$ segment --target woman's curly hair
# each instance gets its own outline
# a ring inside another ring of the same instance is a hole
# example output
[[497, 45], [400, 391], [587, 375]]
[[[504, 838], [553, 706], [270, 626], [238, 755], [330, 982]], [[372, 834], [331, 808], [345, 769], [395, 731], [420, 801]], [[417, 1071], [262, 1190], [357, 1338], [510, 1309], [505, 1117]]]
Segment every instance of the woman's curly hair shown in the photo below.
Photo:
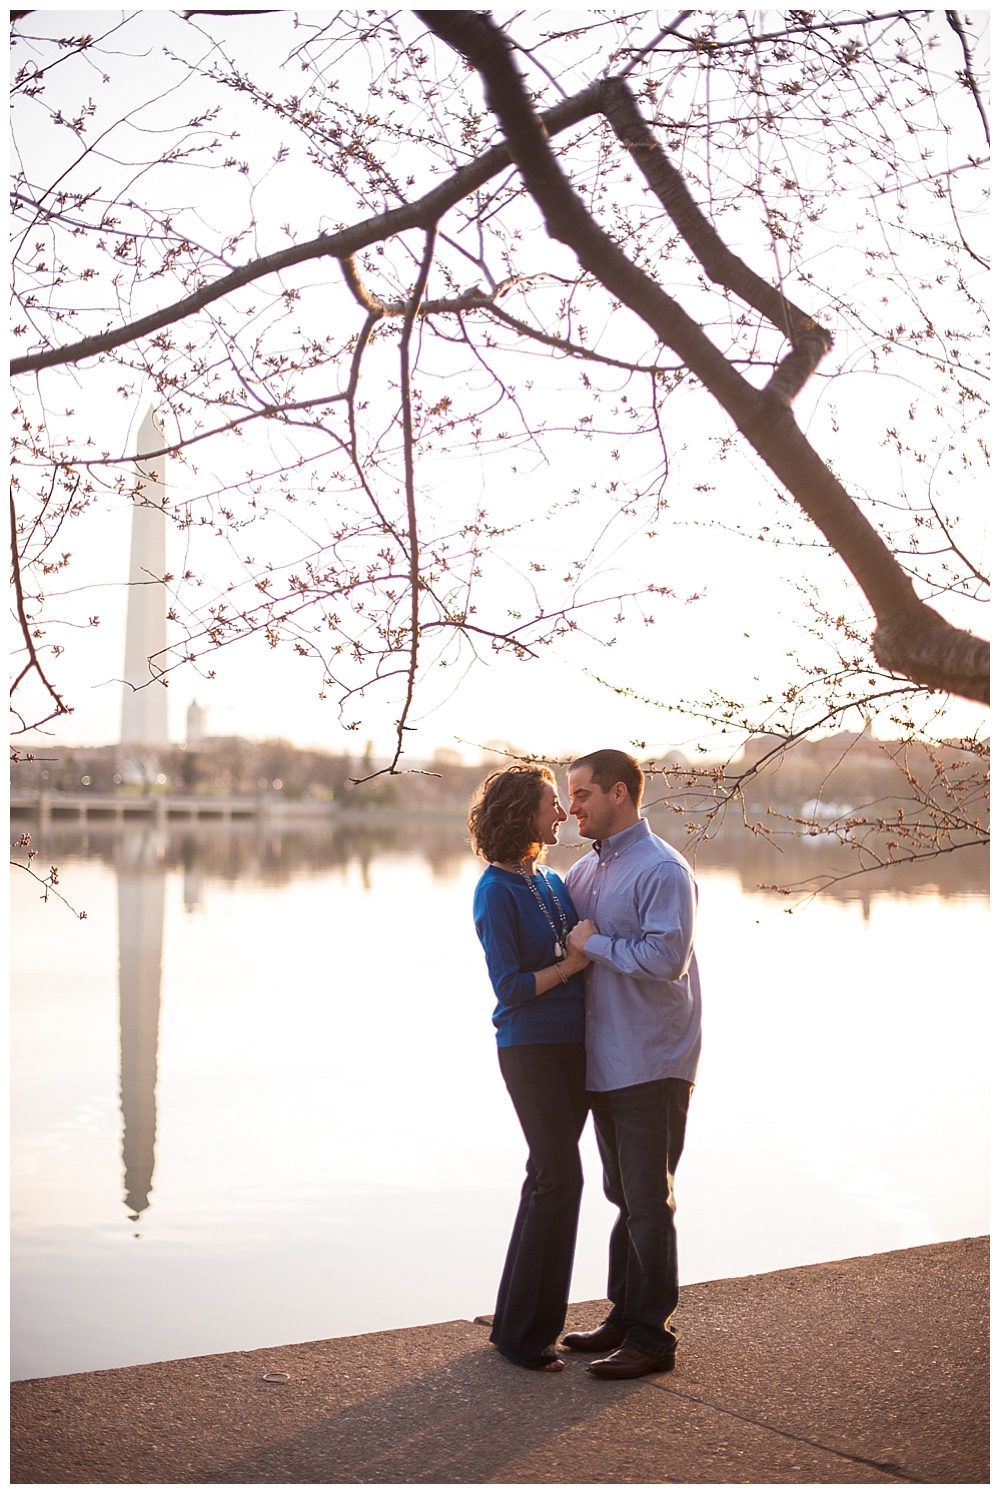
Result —
[[545, 783], [557, 785], [551, 769], [530, 764], [515, 763], [492, 772], [477, 789], [472, 800], [468, 822], [473, 849], [488, 862], [518, 862], [531, 851], [540, 852], [535, 821], [538, 813], [542, 788]]

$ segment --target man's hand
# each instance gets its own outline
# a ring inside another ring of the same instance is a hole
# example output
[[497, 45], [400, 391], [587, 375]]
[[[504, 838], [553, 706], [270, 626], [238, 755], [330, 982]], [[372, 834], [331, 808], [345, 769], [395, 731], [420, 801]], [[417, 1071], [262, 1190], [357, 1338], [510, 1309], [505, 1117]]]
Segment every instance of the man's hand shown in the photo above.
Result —
[[568, 945], [571, 952], [581, 955], [584, 953], [584, 948], [589, 938], [599, 932], [596, 926], [592, 921], [585, 919], [575, 925], [568, 935]]

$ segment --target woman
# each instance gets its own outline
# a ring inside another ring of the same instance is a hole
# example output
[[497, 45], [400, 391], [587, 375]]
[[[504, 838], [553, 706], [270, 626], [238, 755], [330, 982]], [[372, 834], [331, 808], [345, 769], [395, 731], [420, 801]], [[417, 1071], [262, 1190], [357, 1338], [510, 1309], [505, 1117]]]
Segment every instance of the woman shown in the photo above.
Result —
[[590, 961], [567, 950], [567, 934], [579, 919], [561, 878], [537, 866], [545, 847], [557, 843], [557, 826], [568, 818], [559, 802], [553, 775], [547, 768], [517, 764], [491, 773], [475, 794], [468, 822], [474, 849], [489, 862], [475, 891], [474, 916], [497, 1001], [493, 1015], [501, 1071], [529, 1147], [527, 1172], [499, 1289], [490, 1341], [507, 1360], [528, 1369], [559, 1371], [566, 1367], [553, 1351], [565, 1320], [583, 1179], [577, 1144], [586, 1118], [583, 989], [579, 973]]

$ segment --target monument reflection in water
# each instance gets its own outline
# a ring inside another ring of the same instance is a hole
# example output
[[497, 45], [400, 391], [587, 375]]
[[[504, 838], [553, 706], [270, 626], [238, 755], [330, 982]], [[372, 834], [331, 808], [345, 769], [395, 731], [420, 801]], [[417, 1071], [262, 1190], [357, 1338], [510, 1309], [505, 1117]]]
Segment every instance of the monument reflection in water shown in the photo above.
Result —
[[134, 1222], [149, 1207], [155, 1164], [156, 1122], [156, 1093], [164, 905], [166, 877], [162, 846], [154, 835], [123, 839], [118, 874], [120, 1071], [125, 1201]]

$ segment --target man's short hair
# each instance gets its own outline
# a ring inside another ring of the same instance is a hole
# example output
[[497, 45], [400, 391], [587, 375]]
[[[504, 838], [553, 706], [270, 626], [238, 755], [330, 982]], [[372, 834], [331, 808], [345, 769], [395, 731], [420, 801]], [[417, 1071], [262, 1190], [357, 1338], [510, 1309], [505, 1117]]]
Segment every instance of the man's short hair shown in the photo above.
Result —
[[570, 764], [569, 773], [582, 769], [588, 769], [593, 780], [604, 793], [609, 793], [617, 782], [623, 783], [634, 806], [638, 809], [641, 803], [645, 780], [643, 772], [636, 759], [630, 755], [617, 749], [602, 749], [581, 757]]

